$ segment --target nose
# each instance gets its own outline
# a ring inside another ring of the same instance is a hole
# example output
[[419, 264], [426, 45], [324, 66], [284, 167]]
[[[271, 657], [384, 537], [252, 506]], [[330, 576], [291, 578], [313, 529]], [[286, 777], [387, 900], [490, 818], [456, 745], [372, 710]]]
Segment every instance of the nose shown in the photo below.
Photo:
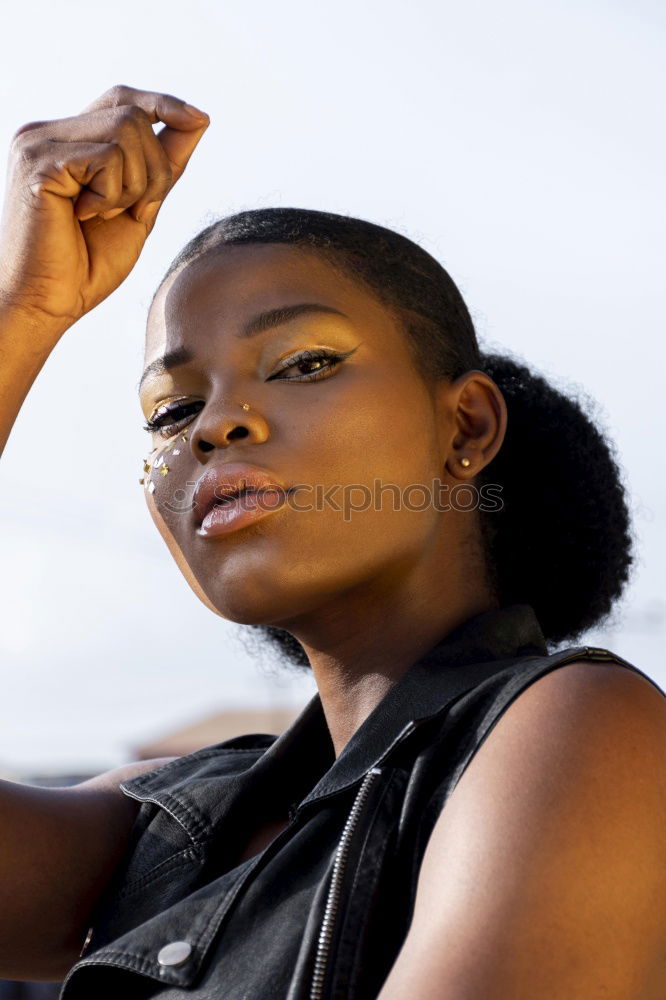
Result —
[[205, 407], [190, 437], [192, 449], [197, 457], [219, 448], [224, 448], [235, 440], [250, 439], [256, 443], [260, 443], [268, 438], [268, 428], [266, 422], [256, 410], [247, 403], [227, 403], [217, 407], [209, 405]]

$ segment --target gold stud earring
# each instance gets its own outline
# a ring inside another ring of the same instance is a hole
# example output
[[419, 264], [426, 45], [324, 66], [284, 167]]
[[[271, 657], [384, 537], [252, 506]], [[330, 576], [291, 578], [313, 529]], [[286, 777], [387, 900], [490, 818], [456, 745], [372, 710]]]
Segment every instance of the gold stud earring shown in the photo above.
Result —
[[466, 468], [470, 466], [471, 462], [469, 458], [468, 457], [464, 457], [459, 461], [461, 461], [461, 465]]
[[249, 404], [245, 403], [241, 404], [241, 405], [244, 410], [249, 410], [250, 408]]

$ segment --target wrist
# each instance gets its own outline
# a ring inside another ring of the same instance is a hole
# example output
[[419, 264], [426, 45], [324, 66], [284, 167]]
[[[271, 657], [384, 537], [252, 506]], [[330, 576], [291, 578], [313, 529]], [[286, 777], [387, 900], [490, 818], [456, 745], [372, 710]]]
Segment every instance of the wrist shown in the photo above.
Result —
[[74, 324], [75, 319], [68, 317], [56, 317], [37, 307], [18, 302], [0, 290], [0, 336], [8, 336], [13, 331], [24, 334], [28, 330], [31, 336], [31, 345], [37, 348], [42, 348], [52, 349], [69, 327]]

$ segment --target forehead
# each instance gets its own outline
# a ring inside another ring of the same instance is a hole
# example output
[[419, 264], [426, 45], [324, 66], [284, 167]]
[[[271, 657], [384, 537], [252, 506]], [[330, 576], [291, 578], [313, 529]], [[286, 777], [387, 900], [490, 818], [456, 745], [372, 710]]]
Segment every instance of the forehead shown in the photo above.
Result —
[[148, 316], [146, 346], [147, 359], [164, 351], [168, 343], [170, 347], [202, 332], [238, 328], [247, 319], [263, 311], [302, 301], [319, 302], [339, 309], [365, 325], [392, 323], [391, 314], [372, 293], [336, 268], [320, 254], [306, 249], [278, 244], [217, 247], [185, 265], [167, 279], [157, 293]]

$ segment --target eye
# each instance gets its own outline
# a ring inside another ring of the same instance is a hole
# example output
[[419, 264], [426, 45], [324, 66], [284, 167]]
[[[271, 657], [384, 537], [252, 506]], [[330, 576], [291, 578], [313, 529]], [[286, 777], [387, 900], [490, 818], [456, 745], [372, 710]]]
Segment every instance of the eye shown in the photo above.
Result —
[[348, 358], [357, 348], [347, 352], [339, 353], [322, 349], [305, 351], [286, 359], [279, 365], [278, 372], [294, 367], [309, 367], [315, 370], [303, 373], [299, 376], [290, 376], [279, 378], [277, 374], [270, 377], [267, 381], [275, 380], [314, 381], [327, 377], [336, 365]]
[[[194, 413], [199, 412], [204, 405], [203, 401], [193, 401], [189, 403], [179, 403], [175, 405], [161, 404], [143, 427], [147, 431], [165, 437], [169, 437], [176, 433], [180, 426], [184, 424]], [[173, 420], [175, 414], [181, 415]], [[166, 422], [165, 417], [172, 418]]]
[[[329, 377], [336, 366], [354, 353], [357, 347], [349, 351], [340, 353], [323, 349], [307, 350], [284, 360], [278, 367], [278, 373], [294, 367], [309, 367], [314, 370], [299, 375], [279, 377], [277, 373], [269, 377], [266, 381], [273, 380], [311, 382]], [[155, 433], [166, 438], [173, 436], [193, 415], [199, 412], [205, 404], [202, 400], [187, 403], [163, 404], [157, 408], [143, 427], [148, 433]]]

